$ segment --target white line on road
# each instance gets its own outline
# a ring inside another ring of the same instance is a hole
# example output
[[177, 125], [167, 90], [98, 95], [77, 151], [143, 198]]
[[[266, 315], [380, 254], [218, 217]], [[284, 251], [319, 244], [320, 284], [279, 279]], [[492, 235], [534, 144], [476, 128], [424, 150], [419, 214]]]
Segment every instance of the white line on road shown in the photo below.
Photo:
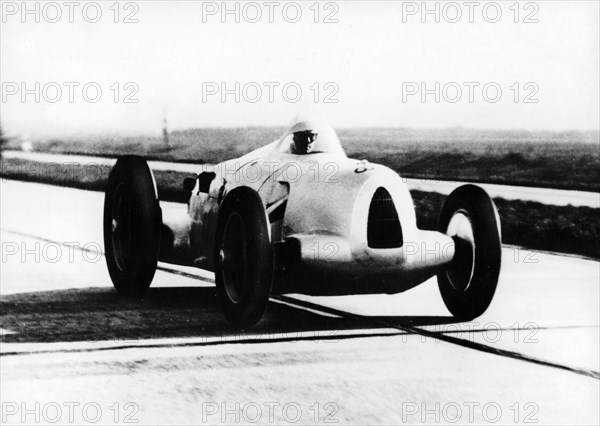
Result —
[[342, 316], [335, 314], [328, 313], [320, 310], [308, 308], [307, 307], [295, 304], [278, 299], [271, 298], [270, 301], [292, 307], [296, 309], [300, 309], [306, 311], [319, 315], [327, 317], [336, 318], [343, 318]]

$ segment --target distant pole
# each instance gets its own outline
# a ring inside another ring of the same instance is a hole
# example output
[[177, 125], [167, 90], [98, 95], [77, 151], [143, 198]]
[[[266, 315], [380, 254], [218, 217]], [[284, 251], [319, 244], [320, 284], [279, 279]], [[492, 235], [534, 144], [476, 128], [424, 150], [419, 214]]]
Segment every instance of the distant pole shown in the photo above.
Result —
[[163, 116], [163, 141], [165, 145], [165, 146], [169, 147], [170, 146], [168, 130], [167, 125], [167, 121], [166, 116]]
[[8, 141], [5, 137], [3, 132], [2, 129], [1, 122], [0, 124], [0, 160], [2, 157], [2, 152], [4, 144]]

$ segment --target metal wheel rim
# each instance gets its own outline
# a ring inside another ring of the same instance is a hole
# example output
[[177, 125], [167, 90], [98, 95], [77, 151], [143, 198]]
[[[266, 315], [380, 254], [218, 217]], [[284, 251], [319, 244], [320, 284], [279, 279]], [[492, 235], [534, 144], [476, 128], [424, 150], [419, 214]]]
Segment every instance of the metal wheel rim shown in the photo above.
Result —
[[445, 272], [449, 282], [455, 290], [462, 291], [467, 291], [471, 284], [474, 273], [475, 265], [475, 242], [472, 222], [467, 211], [463, 209], [458, 209], [452, 216], [448, 224], [446, 235], [456, 237], [456, 252], [455, 257], [457, 257], [462, 261], [470, 261], [470, 268], [466, 268], [466, 272], [461, 273], [451, 266]]

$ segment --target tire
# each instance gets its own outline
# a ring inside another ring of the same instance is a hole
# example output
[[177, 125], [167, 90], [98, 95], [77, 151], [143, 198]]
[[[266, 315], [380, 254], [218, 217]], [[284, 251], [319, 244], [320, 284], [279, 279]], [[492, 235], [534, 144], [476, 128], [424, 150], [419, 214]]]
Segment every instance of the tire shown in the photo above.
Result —
[[474, 185], [464, 185], [453, 191], [443, 205], [439, 220], [439, 231], [453, 237], [455, 244], [455, 255], [449, 266], [437, 275], [439, 288], [445, 305], [454, 316], [463, 320], [471, 320], [484, 313], [492, 301], [497, 285], [501, 263], [501, 238], [500, 221], [496, 207], [492, 200], [484, 190]]
[[271, 291], [273, 279], [273, 258], [270, 237], [270, 224], [260, 197], [254, 190], [244, 187], [239, 187], [230, 192], [225, 198], [220, 209], [215, 245], [215, 273], [218, 297], [225, 316], [232, 325], [240, 329], [246, 329], [258, 323], [266, 310]]
[[160, 241], [160, 227], [162, 223], [162, 217], [153, 176], [145, 160], [136, 156], [123, 156], [118, 159], [108, 178], [105, 194], [103, 228], [106, 260], [110, 276], [116, 290], [121, 294], [131, 296], [140, 296], [145, 292], [152, 282], [157, 266]]

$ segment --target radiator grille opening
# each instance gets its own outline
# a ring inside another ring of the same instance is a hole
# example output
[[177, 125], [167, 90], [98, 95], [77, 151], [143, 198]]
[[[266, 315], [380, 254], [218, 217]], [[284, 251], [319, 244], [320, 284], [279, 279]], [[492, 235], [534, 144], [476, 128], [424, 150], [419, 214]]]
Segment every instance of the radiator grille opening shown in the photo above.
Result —
[[395, 248], [403, 246], [403, 239], [401, 226], [395, 206], [390, 194], [385, 188], [381, 187], [376, 190], [372, 199], [369, 210], [367, 229], [367, 238], [368, 246], [372, 248]]

